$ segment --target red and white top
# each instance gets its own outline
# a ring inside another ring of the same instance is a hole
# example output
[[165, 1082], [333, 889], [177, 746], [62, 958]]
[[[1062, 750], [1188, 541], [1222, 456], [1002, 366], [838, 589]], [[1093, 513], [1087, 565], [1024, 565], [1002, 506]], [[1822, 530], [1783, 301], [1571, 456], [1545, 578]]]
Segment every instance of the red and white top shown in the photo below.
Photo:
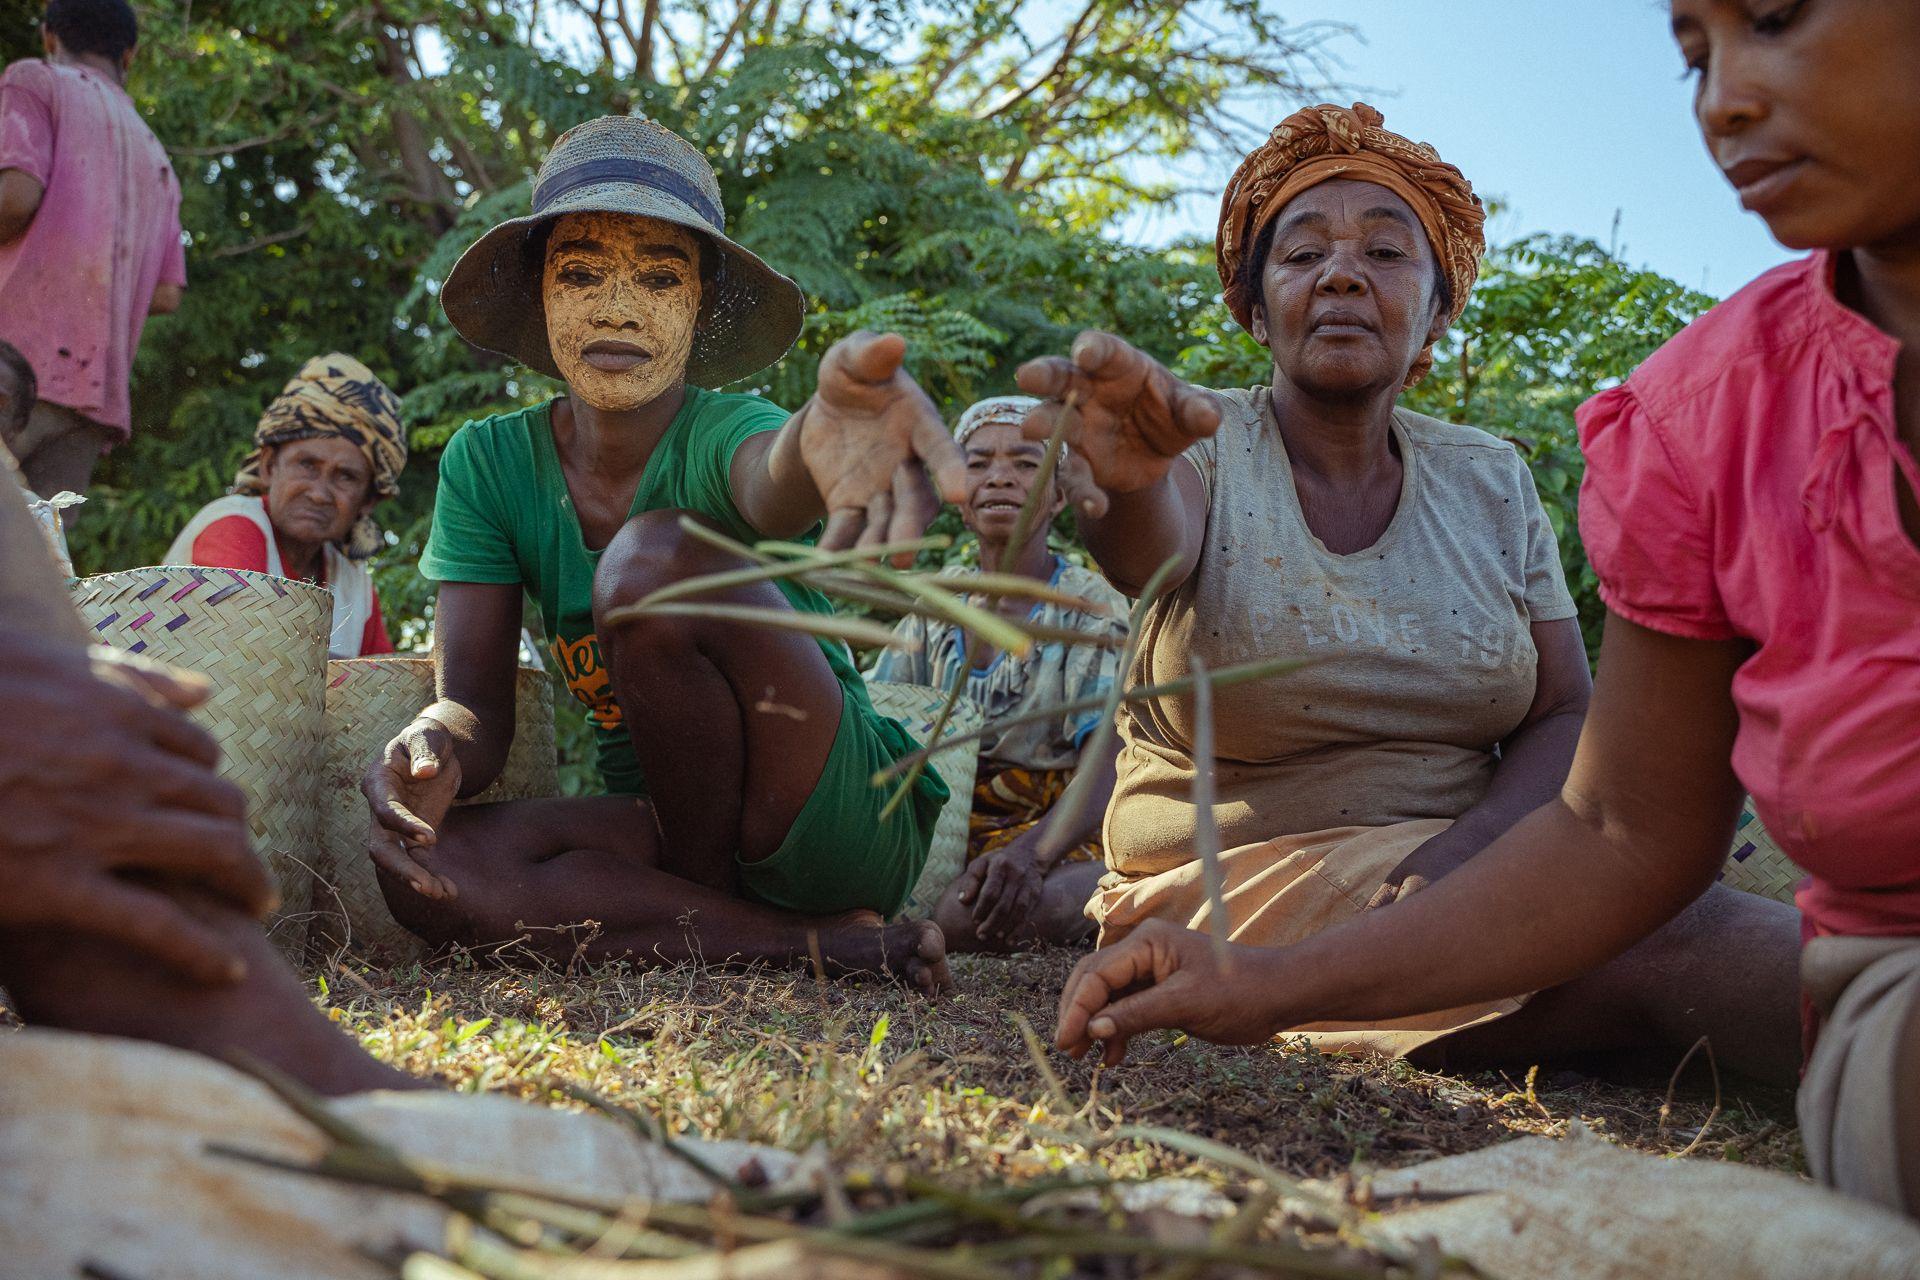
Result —
[[[231, 568], [287, 576], [264, 497], [229, 495], [207, 505], [190, 521], [168, 550], [165, 563]], [[395, 652], [383, 621], [378, 597], [367, 569], [330, 544], [325, 547], [319, 583], [332, 593], [334, 612], [329, 648], [330, 658], [362, 657]]]
[[1626, 619], [1661, 632], [1698, 639], [1748, 639], [1756, 648], [1732, 682], [1739, 723], [1732, 763], [1769, 832], [1811, 878], [1797, 893], [1810, 932], [1831, 934], [1920, 935], [1920, 549], [1900, 522], [1896, 483], [1920, 492], [1920, 466], [1897, 434], [1892, 382], [1899, 345], [1835, 297], [1833, 255], [1824, 253], [1769, 271], [1665, 344], [1623, 385], [1591, 399], [1578, 414], [1587, 470], [1580, 501], [1580, 528], [1608, 607]]

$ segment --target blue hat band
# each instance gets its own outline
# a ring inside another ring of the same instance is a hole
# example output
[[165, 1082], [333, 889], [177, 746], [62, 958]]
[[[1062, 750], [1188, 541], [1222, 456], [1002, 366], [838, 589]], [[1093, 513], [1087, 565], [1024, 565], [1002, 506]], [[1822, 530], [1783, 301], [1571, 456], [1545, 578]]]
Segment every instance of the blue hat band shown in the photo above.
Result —
[[559, 170], [541, 179], [533, 190], [533, 211], [537, 216], [565, 195], [583, 187], [610, 182], [626, 182], [651, 188], [673, 197], [700, 214], [716, 229], [724, 230], [724, 211], [702, 190], [679, 171], [658, 163], [626, 157], [615, 156], [583, 161]]

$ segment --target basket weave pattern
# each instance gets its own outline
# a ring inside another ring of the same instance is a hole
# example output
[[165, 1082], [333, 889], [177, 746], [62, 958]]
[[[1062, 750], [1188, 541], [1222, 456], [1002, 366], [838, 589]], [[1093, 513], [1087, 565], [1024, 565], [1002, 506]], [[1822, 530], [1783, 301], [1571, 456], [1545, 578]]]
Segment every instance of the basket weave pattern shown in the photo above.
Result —
[[1793, 905], [1794, 890], [1806, 874], [1784, 854], [1765, 830], [1750, 806], [1743, 809], [1735, 835], [1734, 846], [1718, 878], [1721, 884]]
[[[367, 767], [434, 696], [434, 668], [431, 658], [385, 657], [329, 661], [325, 685], [326, 760], [323, 780], [324, 826], [319, 863], [315, 930], [328, 945], [351, 947], [358, 955], [401, 964], [424, 956], [426, 945], [392, 919], [365, 848], [371, 818], [358, 784]], [[516, 729], [505, 766], [492, 786], [466, 803], [484, 803], [556, 795], [558, 787], [551, 680], [541, 671], [523, 667], [516, 683]]]
[[91, 577], [73, 584], [72, 600], [97, 642], [205, 674], [213, 684], [211, 698], [192, 717], [216, 739], [222, 750], [221, 774], [245, 790], [254, 843], [274, 875], [283, 903], [268, 927], [276, 945], [291, 955], [305, 946], [320, 825], [320, 789], [312, 764], [322, 753], [322, 689], [315, 675], [325, 661], [332, 614], [331, 595], [323, 588], [261, 573], [201, 567], [159, 566]]
[[[925, 867], [900, 914], [906, 918], [923, 919], [930, 916], [942, 895], [966, 866], [969, 825], [977, 763], [977, 744], [970, 742], [945, 749], [930, 758], [951, 794], [939, 815]], [[915, 740], [924, 746], [947, 695], [942, 690], [922, 685], [869, 681], [867, 690], [877, 712], [900, 721]], [[979, 710], [964, 699], [956, 705], [945, 732], [949, 736], [973, 732], [984, 722]]]

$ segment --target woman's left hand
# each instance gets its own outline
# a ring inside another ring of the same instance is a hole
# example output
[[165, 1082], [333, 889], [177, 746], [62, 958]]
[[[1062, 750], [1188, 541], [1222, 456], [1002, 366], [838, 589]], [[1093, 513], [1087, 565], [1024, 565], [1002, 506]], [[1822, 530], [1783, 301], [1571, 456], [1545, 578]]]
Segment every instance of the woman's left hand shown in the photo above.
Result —
[[966, 495], [965, 463], [934, 403], [901, 366], [907, 345], [899, 335], [858, 331], [832, 346], [820, 365], [817, 393], [804, 409], [799, 435], [800, 456], [827, 509], [827, 524], [818, 546], [829, 550], [918, 537], [937, 513], [941, 501], [960, 504]]
[[1467, 835], [1456, 825], [1424, 842], [1397, 865], [1368, 901], [1366, 909], [1373, 910], [1415, 893], [1460, 867], [1490, 842]]
[[968, 906], [980, 939], [996, 945], [1010, 944], [1016, 931], [1030, 919], [1041, 895], [1044, 873], [1033, 844], [1017, 839], [1002, 848], [976, 858], [961, 874], [959, 900]]

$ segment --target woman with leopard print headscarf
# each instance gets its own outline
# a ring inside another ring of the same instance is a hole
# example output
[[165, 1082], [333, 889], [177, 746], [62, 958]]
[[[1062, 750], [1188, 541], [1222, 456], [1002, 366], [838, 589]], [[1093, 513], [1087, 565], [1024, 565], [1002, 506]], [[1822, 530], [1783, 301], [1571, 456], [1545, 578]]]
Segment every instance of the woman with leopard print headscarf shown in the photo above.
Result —
[[185, 527], [169, 549], [167, 562], [258, 571], [317, 583], [330, 589], [335, 604], [329, 652], [335, 659], [393, 652], [366, 560], [383, 545], [383, 535], [369, 514], [378, 502], [397, 494], [397, 479], [408, 457], [397, 397], [362, 362], [338, 352], [310, 359], [267, 408], [254, 432], [255, 449], [241, 466], [231, 493], [208, 504]]

